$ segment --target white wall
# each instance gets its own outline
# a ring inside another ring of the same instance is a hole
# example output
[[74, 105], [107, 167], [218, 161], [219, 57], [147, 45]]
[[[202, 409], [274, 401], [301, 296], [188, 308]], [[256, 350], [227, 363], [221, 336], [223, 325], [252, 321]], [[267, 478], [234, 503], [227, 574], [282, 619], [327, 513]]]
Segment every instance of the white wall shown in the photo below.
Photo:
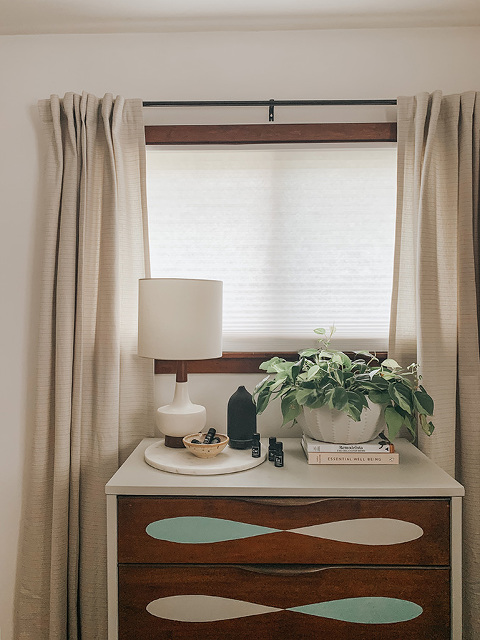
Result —
[[[387, 98], [440, 89], [447, 93], [479, 89], [478, 62], [480, 58], [480, 28], [240, 33], [57, 36], [1, 36], [0, 43], [0, 172], [1, 223], [0, 244], [2, 362], [0, 386], [0, 449], [2, 456], [0, 467], [0, 621], [3, 640], [11, 640], [12, 598], [21, 497], [24, 453], [31, 422], [31, 399], [34, 377], [35, 318], [39, 277], [38, 270], [41, 247], [41, 222], [38, 210], [38, 129], [35, 106], [38, 99], [57, 93], [86, 90], [100, 96], [107, 92], [146, 99], [340, 99]], [[251, 389], [258, 376], [205, 376], [192, 380], [210, 413], [212, 423], [224, 419], [227, 397], [243, 382]], [[175, 116], [170, 110], [150, 111], [146, 115], [149, 121], [167, 122]], [[170, 379], [157, 384], [158, 397], [169, 394]], [[242, 120], [253, 117], [265, 120], [265, 111], [249, 112]], [[200, 115], [218, 121], [224, 116], [218, 112]], [[271, 414], [269, 425], [274, 424], [275, 416]], [[391, 118], [393, 112], [385, 110], [386, 117]], [[297, 118], [307, 119], [304, 111]], [[289, 119], [297, 117], [289, 111]]]

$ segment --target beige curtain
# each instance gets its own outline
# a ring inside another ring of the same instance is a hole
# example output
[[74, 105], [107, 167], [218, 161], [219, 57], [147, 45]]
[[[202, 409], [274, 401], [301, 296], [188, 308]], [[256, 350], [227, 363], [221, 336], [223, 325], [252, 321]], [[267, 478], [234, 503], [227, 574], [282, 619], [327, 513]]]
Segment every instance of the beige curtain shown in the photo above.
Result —
[[38, 104], [46, 137], [44, 176], [47, 193], [45, 207], [45, 254], [39, 327], [36, 416], [29, 440], [32, 454], [27, 465], [27, 484], [16, 596], [15, 638], [34, 640], [105, 640], [107, 636], [106, 611], [106, 523], [104, 485], [141, 437], [150, 434], [153, 375], [151, 361], [136, 357], [138, 278], [146, 276], [147, 257], [144, 133], [141, 102], [107, 95], [101, 100], [89, 94], [68, 94], [61, 101], [56, 95]]
[[464, 517], [464, 639], [471, 640], [480, 638], [480, 378], [479, 343], [479, 213], [480, 93], [443, 96], [438, 92], [398, 98], [398, 191], [396, 239], [390, 344], [390, 355], [405, 365], [416, 360], [420, 363], [425, 386], [435, 401], [435, 433], [430, 439], [420, 434], [419, 447], [465, 486]]

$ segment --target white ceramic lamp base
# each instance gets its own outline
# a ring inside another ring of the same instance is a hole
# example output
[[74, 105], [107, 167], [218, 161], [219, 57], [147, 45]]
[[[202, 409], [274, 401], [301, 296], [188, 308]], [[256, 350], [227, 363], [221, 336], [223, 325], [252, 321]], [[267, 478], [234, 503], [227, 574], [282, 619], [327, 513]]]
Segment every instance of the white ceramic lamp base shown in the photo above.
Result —
[[177, 448], [184, 446], [181, 440], [184, 436], [194, 433], [202, 431], [206, 424], [206, 411], [204, 407], [200, 405], [194, 404], [190, 401], [187, 382], [177, 382], [176, 384], [174, 397], [172, 403], [161, 407], [157, 409], [156, 420], [157, 427], [161, 433], [165, 435], [165, 445]]

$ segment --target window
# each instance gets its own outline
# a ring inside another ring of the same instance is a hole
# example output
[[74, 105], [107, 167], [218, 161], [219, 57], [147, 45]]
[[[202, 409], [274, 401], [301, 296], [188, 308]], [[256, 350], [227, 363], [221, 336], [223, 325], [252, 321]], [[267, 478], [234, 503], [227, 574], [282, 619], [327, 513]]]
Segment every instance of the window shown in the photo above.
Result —
[[224, 283], [224, 351], [295, 351], [314, 342], [313, 327], [333, 325], [337, 326], [336, 345], [345, 350], [357, 348], [384, 350], [387, 346], [393, 263], [396, 179], [396, 149], [393, 143], [357, 143], [353, 144], [330, 144], [211, 146], [147, 146], [147, 181], [152, 277], [193, 277], [222, 279]]

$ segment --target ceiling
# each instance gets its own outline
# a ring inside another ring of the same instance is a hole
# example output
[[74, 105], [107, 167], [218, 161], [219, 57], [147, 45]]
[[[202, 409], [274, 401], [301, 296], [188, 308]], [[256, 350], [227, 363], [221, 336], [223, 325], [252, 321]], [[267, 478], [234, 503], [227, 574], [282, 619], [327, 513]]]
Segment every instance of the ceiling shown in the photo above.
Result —
[[0, 0], [0, 35], [15, 34], [166, 32], [185, 31], [331, 29], [467, 26], [480, 26], [480, 0]]

